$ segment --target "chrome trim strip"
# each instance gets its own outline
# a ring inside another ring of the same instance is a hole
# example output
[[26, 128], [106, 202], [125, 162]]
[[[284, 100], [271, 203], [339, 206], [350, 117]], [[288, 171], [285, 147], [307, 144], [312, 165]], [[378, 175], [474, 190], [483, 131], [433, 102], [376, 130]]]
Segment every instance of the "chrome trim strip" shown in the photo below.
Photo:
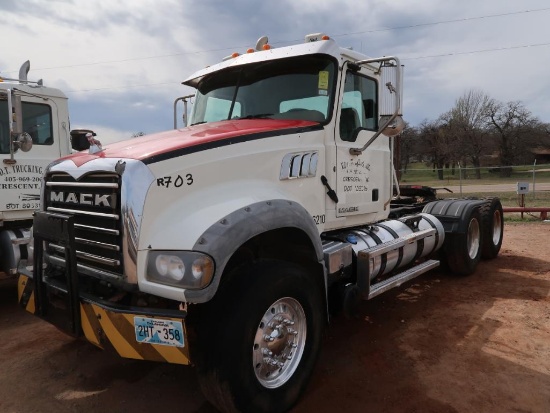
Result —
[[75, 229], [78, 229], [107, 234], [114, 235], [118, 236], [120, 232], [119, 230], [110, 229], [79, 224], [74, 224]]
[[[121, 281], [121, 276], [117, 274], [110, 273], [106, 271], [101, 270], [97, 268], [91, 267], [78, 263], [77, 262], [77, 267], [78, 271], [91, 276], [100, 276], [100, 278], [112, 279], [114, 281]], [[49, 254], [48, 258], [51, 263], [57, 265], [64, 268], [66, 263], [64, 259], [50, 255]]]
[[74, 182], [52, 181], [48, 181], [45, 186], [54, 186], [77, 187], [82, 187], [105, 188], [111, 188], [118, 189], [118, 183], [106, 183]]
[[[111, 266], [115, 267], [120, 266], [120, 261], [112, 259], [106, 258], [91, 254], [76, 250], [76, 257], [99, 263], [102, 264]], [[56, 244], [50, 243], [49, 244], [50, 247], [58, 251], [65, 251], [65, 248]]]
[[318, 161], [318, 151], [309, 151], [311, 152], [289, 153], [284, 156], [282, 160], [279, 180], [287, 180], [299, 178], [307, 178], [316, 176], [317, 165]]
[[124, 274], [128, 283], [134, 284], [138, 284], [137, 269], [137, 254], [143, 214], [147, 194], [151, 186], [155, 181], [155, 177], [147, 166], [140, 161], [128, 159], [120, 161], [122, 171], [121, 174], [121, 203], [122, 225], [122, 250], [124, 266]]
[[297, 154], [299, 155], [295, 155], [292, 157], [291, 166], [291, 174], [290, 178], [298, 178], [300, 174], [301, 164], [302, 164], [303, 156], [302, 154]]
[[290, 175], [290, 169], [292, 157], [292, 154], [288, 154], [283, 157], [283, 158], [281, 166], [280, 175], [280, 180], [284, 180], [289, 179]]
[[94, 246], [108, 250], [115, 251], [120, 251], [120, 247], [116, 245], [101, 242], [97, 241], [89, 240], [88, 239], [75, 237], [75, 241], [82, 244], [90, 245]]
[[308, 177], [315, 177], [316, 175], [318, 160], [318, 152], [313, 152], [311, 158], [309, 166]]
[[308, 153], [303, 156], [299, 173], [299, 177], [303, 178], [304, 177], [308, 177], [310, 172], [310, 166], [311, 160], [313, 153]]
[[110, 214], [93, 212], [89, 211], [77, 210], [61, 208], [53, 207], [49, 207], [48, 206], [47, 211], [59, 212], [72, 214], [79, 215], [87, 215], [106, 218], [110, 218], [118, 220], [120, 218], [119, 215], [115, 214]]

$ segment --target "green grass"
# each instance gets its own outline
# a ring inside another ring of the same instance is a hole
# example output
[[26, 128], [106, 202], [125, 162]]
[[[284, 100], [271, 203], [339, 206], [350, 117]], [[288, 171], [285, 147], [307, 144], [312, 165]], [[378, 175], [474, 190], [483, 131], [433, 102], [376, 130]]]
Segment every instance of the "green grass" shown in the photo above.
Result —
[[[443, 180], [438, 179], [438, 173], [431, 168], [426, 168], [425, 163], [415, 163], [409, 165], [406, 172], [402, 172], [400, 182], [404, 184], [416, 184], [437, 187], [441, 187], [447, 185], [460, 185], [461, 179], [459, 169], [455, 168], [454, 175], [451, 168], [443, 170]], [[532, 183], [533, 179], [533, 165], [528, 166], [514, 166], [509, 177], [501, 178], [497, 169], [485, 167], [481, 169], [481, 179], [477, 179], [475, 175], [475, 170], [471, 168], [463, 168], [461, 173], [462, 175], [462, 184], [487, 184], [510, 183], [515, 183], [519, 181]], [[537, 165], [535, 169], [535, 174], [536, 182], [550, 182], [550, 165]]]
[[[514, 192], [503, 192], [473, 193], [469, 193], [463, 192], [462, 197], [458, 194], [454, 193], [438, 192], [438, 198], [457, 198], [474, 197], [478, 198], [491, 197], [499, 197], [503, 205], [507, 207], [515, 207], [519, 206], [518, 195]], [[550, 207], [550, 191], [540, 191], [542, 192], [537, 192], [534, 200], [532, 193], [525, 195], [525, 207]]]

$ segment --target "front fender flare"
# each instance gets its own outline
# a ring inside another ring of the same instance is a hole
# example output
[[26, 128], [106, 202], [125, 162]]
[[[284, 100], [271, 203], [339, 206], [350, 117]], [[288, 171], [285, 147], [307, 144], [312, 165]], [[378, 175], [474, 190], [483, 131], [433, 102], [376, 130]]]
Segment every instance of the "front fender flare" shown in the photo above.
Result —
[[304, 207], [294, 201], [280, 199], [258, 202], [232, 212], [212, 225], [202, 234], [194, 245], [193, 250], [203, 252], [209, 255], [214, 259], [216, 266], [214, 277], [210, 285], [202, 290], [185, 290], [186, 301], [197, 303], [209, 301], [217, 291], [222, 274], [229, 260], [238, 248], [247, 241], [256, 236], [271, 230], [282, 228], [297, 228], [306, 233], [315, 249], [318, 262], [323, 263], [323, 252], [322, 245], [318, 230], [311, 216]]

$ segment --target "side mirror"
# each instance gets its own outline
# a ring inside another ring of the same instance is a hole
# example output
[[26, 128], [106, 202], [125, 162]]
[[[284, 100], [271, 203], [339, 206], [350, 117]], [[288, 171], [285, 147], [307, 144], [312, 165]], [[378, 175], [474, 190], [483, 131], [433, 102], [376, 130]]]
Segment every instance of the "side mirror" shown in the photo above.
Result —
[[[380, 125], [378, 131], [360, 148], [350, 148], [349, 152], [353, 155], [358, 155], [362, 153], [382, 134], [390, 137], [399, 134], [404, 128], [404, 122], [402, 119], [402, 95], [403, 73], [401, 63], [397, 57], [389, 56], [370, 59], [354, 62], [358, 65], [377, 63], [381, 63], [380, 70], [381, 75], [380, 82], [380, 92], [379, 107]], [[366, 112], [368, 113], [368, 102], [364, 102]]]
[[384, 116], [379, 120], [384, 126], [381, 133], [388, 137], [396, 136], [402, 132], [405, 127], [405, 123], [401, 116], [397, 116], [393, 119], [389, 116]]
[[14, 152], [20, 149], [24, 152], [26, 152], [30, 151], [33, 145], [33, 141], [31, 136], [28, 133], [24, 132], [20, 134], [19, 134], [17, 138], [13, 140]]
[[95, 136], [96, 135], [93, 131], [85, 129], [76, 129], [70, 131], [71, 142], [71, 146], [73, 150], [80, 151], [86, 150], [90, 148], [90, 143], [86, 135], [87, 133], [91, 133]]
[[386, 62], [380, 67], [381, 75], [381, 84], [380, 121], [382, 134], [389, 137], [398, 135], [404, 128], [405, 124], [402, 118], [403, 86], [403, 68], [398, 61], [394, 62]]

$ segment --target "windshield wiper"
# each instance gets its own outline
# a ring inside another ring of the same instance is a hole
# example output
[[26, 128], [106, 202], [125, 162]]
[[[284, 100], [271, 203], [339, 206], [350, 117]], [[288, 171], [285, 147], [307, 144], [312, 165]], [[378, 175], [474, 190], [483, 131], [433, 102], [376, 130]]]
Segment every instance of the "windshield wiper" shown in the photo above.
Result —
[[191, 126], [202, 124], [206, 123], [206, 121], [200, 121], [202, 122], [197, 122], [190, 125]]
[[264, 114], [260, 114], [248, 115], [243, 117], [235, 118], [238, 119], [253, 119], [270, 118], [268, 117], [275, 115], [272, 113], [266, 113]]

